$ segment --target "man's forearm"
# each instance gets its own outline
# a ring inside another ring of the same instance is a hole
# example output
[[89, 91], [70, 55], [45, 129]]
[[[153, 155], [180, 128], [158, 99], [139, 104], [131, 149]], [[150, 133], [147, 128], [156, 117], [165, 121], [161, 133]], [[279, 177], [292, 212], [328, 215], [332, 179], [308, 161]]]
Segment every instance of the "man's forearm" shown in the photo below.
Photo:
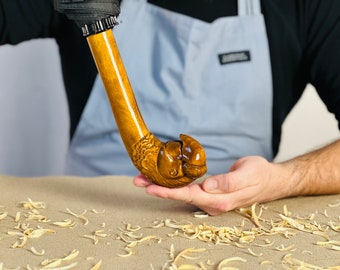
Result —
[[288, 161], [281, 163], [284, 168], [290, 170], [290, 175], [292, 182], [296, 184], [296, 187], [291, 187], [292, 195], [307, 195], [330, 194], [340, 193], [340, 140], [338, 140], [326, 146], [314, 151], [297, 157]]

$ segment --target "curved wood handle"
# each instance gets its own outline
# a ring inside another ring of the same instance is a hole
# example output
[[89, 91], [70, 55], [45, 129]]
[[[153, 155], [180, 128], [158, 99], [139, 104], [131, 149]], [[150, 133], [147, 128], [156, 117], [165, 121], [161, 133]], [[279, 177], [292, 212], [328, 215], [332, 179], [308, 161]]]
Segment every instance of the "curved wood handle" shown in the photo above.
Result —
[[199, 142], [187, 135], [181, 134], [179, 141], [162, 142], [149, 131], [144, 121], [140, 112], [131, 86], [121, 58], [111, 29], [100, 33], [88, 36], [87, 40], [105, 88], [119, 131], [128, 153], [133, 163], [137, 169], [151, 181], [156, 184], [168, 187], [180, 187], [188, 184], [205, 174], [207, 170], [206, 163], [206, 158], [204, 149]]

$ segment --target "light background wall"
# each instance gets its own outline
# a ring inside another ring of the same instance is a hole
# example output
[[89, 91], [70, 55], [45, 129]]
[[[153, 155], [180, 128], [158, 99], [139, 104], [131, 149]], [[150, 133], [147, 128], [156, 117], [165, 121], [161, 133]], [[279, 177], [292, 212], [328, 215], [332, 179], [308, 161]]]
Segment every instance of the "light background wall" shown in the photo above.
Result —
[[0, 47], [0, 174], [6, 174], [20, 176], [31, 176], [61, 174], [63, 170], [65, 156], [67, 149], [69, 125], [68, 113], [66, 103], [66, 98], [63, 85], [57, 46], [54, 40], [37, 40], [25, 42], [15, 46], [6, 45]]
[[[64, 161], [68, 144], [69, 121], [65, 95], [62, 80], [57, 46], [53, 40], [35, 40], [26, 42], [16, 46], [5, 45], [0, 47], [0, 174], [23, 176], [57, 175], [63, 173]], [[312, 87], [308, 86], [302, 98], [289, 116], [283, 127], [283, 136], [279, 154], [275, 160], [281, 161], [323, 145], [339, 137], [339, 132], [337, 128], [337, 123], [333, 115], [329, 114]]]

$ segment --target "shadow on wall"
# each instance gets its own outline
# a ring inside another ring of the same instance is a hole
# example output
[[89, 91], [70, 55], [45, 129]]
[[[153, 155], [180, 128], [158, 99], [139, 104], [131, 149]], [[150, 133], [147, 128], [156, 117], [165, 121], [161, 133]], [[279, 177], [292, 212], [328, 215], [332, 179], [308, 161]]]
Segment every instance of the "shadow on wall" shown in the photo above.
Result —
[[57, 46], [54, 40], [33, 40], [14, 46], [6, 45], [0, 47], [0, 125], [1, 129], [0, 136], [0, 174], [5, 174], [19, 176], [33, 176], [63, 174], [65, 154], [67, 150], [68, 140], [69, 123], [66, 99], [60, 68], [60, 63]]

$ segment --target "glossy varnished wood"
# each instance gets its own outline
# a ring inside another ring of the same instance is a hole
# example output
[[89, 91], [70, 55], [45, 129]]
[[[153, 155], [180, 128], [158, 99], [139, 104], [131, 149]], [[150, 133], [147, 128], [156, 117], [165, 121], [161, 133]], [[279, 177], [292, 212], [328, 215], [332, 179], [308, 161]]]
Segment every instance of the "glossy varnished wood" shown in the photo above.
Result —
[[119, 130], [127, 151], [136, 168], [151, 181], [156, 184], [168, 187], [178, 187], [186, 185], [205, 174], [206, 170], [206, 158], [204, 149], [199, 142], [187, 135], [180, 135], [181, 140], [164, 143], [154, 136], [148, 129], [139, 110], [135, 97], [121, 58], [111, 29], [107, 31], [87, 37], [88, 43], [102, 80]]

